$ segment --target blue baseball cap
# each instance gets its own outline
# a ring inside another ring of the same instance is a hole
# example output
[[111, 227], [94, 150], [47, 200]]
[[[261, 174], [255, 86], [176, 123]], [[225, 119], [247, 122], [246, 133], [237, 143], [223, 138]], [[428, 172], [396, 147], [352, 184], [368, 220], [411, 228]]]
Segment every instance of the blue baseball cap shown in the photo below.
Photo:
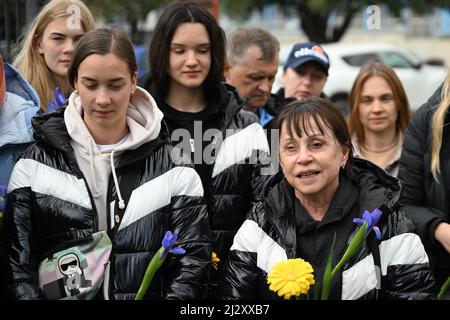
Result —
[[305, 43], [298, 43], [294, 45], [286, 61], [284, 68], [285, 69], [288, 67], [295, 69], [307, 62], [312, 61], [319, 63], [323, 68], [326, 74], [328, 75], [328, 71], [330, 66], [329, 62], [329, 58], [325, 51], [323, 50], [321, 46], [313, 42], [309, 42]]

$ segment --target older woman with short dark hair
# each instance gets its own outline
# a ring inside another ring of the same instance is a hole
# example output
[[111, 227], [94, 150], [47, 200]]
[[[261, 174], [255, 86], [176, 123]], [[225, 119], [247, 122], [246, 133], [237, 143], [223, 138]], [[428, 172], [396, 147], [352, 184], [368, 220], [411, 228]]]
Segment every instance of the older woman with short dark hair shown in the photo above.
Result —
[[332, 279], [329, 299], [427, 299], [432, 297], [431, 288], [434, 283], [428, 264], [428, 259], [420, 239], [413, 231], [413, 225], [402, 212], [396, 210], [400, 189], [399, 181], [366, 160], [353, 158], [351, 140], [344, 117], [336, 106], [320, 98], [313, 97], [306, 100], [293, 102], [280, 112], [275, 125], [280, 131], [279, 157], [282, 170], [268, 181], [263, 192], [263, 199], [255, 205], [234, 238], [229, 261], [225, 268], [222, 290], [224, 299], [248, 299], [275, 298], [276, 294], [270, 291], [266, 279], [275, 264], [290, 259], [301, 258], [309, 262], [314, 270], [315, 285], [320, 289], [326, 264], [335, 235], [332, 265], [336, 265], [350, 240], [354, 237], [357, 227], [352, 220], [360, 217], [365, 210], [372, 211], [377, 208], [382, 211], [378, 226], [381, 232], [381, 239], [376, 239], [372, 233], [368, 234], [360, 249]]

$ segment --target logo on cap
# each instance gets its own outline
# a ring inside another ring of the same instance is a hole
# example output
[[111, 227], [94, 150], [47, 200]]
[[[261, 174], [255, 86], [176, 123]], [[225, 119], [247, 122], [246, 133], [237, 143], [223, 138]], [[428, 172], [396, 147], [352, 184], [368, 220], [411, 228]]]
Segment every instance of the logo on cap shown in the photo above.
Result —
[[294, 54], [295, 57], [298, 58], [305, 56], [314, 56], [321, 60], [325, 63], [328, 64], [328, 59], [325, 54], [325, 53], [321, 47], [317, 46], [313, 46], [312, 48], [302, 48], [296, 51]]

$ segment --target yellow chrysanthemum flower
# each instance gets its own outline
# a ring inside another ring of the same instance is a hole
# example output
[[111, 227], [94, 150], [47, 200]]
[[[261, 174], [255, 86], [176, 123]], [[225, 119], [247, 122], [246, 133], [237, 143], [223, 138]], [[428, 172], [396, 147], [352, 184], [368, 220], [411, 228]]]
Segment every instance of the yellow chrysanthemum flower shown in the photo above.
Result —
[[267, 278], [267, 283], [270, 284], [269, 290], [276, 291], [279, 297], [284, 296], [284, 299], [290, 299], [292, 295], [297, 297], [303, 294], [307, 294], [310, 288], [315, 282], [313, 273], [314, 271], [310, 263], [302, 259], [298, 258], [280, 262], [273, 267]]
[[212, 264], [215, 270], [218, 270], [218, 264], [220, 261], [220, 260], [216, 253], [214, 252], [212, 252]]

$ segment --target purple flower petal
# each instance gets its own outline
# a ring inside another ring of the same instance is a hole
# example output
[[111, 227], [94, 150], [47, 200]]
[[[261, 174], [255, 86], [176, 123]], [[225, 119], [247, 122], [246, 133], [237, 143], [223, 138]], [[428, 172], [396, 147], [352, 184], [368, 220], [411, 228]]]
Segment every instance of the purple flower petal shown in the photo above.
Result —
[[162, 258], [164, 256], [171, 252], [175, 254], [184, 254], [185, 250], [181, 247], [173, 248], [177, 240], [177, 236], [176, 234], [171, 232], [172, 231], [167, 231], [162, 242], [164, 249], [161, 255]]
[[60, 108], [64, 107], [65, 101], [65, 97], [61, 90], [60, 90], [58, 86], [53, 92], [54, 96], [52, 100], [49, 103], [46, 110], [43, 112], [44, 114], [58, 110]]
[[367, 228], [368, 230], [372, 228], [372, 219], [371, 215], [369, 211], [365, 210], [363, 214], [363, 221], [364, 219], [367, 223]]
[[53, 100], [51, 101], [50, 101], [48, 105], [46, 111], [45, 109], [43, 113], [46, 114], [54, 111], [58, 108], [55, 101]]
[[383, 212], [379, 209], [377, 208], [372, 212], [371, 217], [372, 215], [373, 225], [376, 225], [381, 217], [382, 213]]
[[180, 247], [177, 247], [175, 248], [170, 252], [177, 255], [182, 254], [183, 254], [187, 251], [186, 250]]
[[64, 106], [65, 101], [65, 97], [63, 93], [62, 93], [58, 87], [57, 87], [54, 94], [56, 102], [57, 102], [58, 106], [60, 106], [60, 107]]
[[162, 241], [162, 245], [164, 246], [165, 250], [170, 250], [172, 245], [172, 243], [173, 235], [171, 231], [167, 231]]
[[381, 233], [379, 229], [375, 226], [378, 222], [383, 212], [379, 209], [377, 208], [370, 212], [366, 210], [365, 210], [363, 214], [362, 219], [358, 218], [353, 219], [353, 222], [357, 224], [362, 225], [363, 225], [365, 221], [367, 224], [366, 234], [370, 233], [372, 229], [373, 230], [374, 230], [377, 239], [381, 240]]

